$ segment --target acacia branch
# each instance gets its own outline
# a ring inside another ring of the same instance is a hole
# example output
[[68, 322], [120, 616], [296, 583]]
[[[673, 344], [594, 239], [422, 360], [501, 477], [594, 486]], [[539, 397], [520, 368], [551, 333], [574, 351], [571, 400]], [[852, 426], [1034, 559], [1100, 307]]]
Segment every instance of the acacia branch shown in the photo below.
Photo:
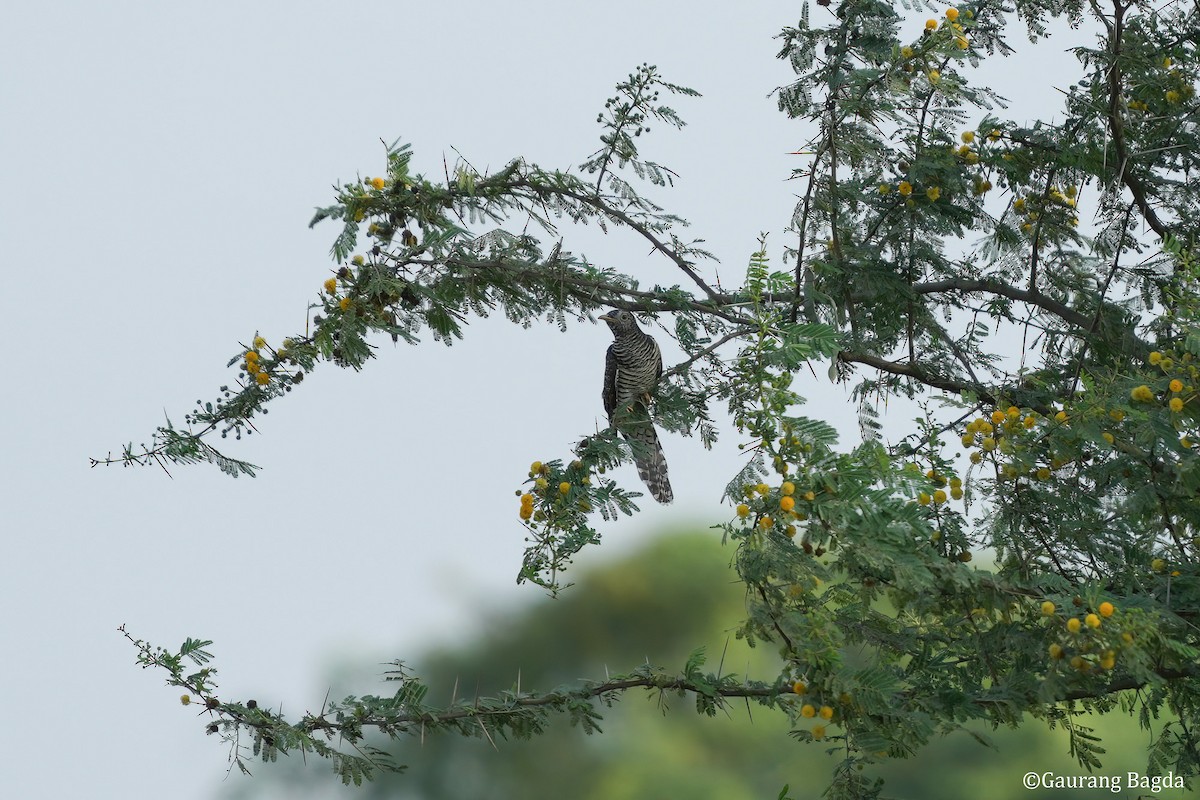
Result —
[[510, 187], [527, 189], [539, 195], [549, 194], [562, 196], [588, 206], [622, 223], [650, 242], [654, 249], [666, 256], [698, 286], [714, 304], [721, 304], [721, 294], [706, 283], [700, 276], [691, 263], [678, 252], [659, 239], [649, 228], [626, 213], [610, 205], [598, 195], [585, 194], [562, 187], [554, 187], [536, 183], [525, 178], [520, 178], [509, 183]]
[[918, 295], [955, 291], [967, 293], [972, 292], [987, 292], [1030, 304], [1055, 315], [1077, 328], [1089, 328], [1091, 320], [1088, 316], [1036, 290], [1022, 289], [991, 279], [976, 279], [961, 277], [954, 277], [940, 280], [913, 284], [912, 289]]

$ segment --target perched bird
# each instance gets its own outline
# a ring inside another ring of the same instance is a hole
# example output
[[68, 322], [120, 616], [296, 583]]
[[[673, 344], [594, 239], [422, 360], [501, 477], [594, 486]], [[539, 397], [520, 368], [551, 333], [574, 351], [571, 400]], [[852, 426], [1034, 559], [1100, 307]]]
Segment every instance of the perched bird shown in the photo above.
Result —
[[654, 498], [661, 503], [671, 503], [673, 495], [668, 476], [668, 467], [649, 413], [655, 387], [662, 373], [662, 359], [658, 345], [652, 337], [641, 330], [633, 314], [629, 311], [618, 309], [598, 317], [609, 325], [615, 341], [607, 349], [605, 375], [602, 396], [605, 409], [611, 423], [629, 441], [640, 477]]

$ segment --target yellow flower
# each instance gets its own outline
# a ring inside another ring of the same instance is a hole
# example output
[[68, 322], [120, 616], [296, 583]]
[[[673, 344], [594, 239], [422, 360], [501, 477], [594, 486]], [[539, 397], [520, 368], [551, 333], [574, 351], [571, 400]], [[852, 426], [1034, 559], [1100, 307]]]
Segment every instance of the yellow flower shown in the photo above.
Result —
[[940, 188], [936, 187], [931, 187], [926, 190], [926, 195], [930, 201], [937, 201], [940, 196]]
[[969, 42], [967, 38], [963, 36], [955, 36], [955, 44], [959, 49], [964, 50], [969, 47]]
[[996, 446], [996, 440], [992, 437], [985, 437], [981, 443], [981, 447], [986, 451], [990, 451], [994, 450]]
[[255, 361], [246, 361], [245, 368], [248, 374], [255, 375], [259, 373], [262, 369], [261, 365]]
[[795, 488], [794, 483], [789, 481], [785, 481], [781, 486], [780, 490], [782, 495], [789, 496], [794, 494]]
[[247, 363], [254, 362], [258, 361], [260, 357], [258, 352], [251, 350], [244, 353], [244, 358]]
[[1044, 616], [1051, 616], [1055, 613], [1056, 607], [1052, 601], [1046, 600], [1041, 605], [1041, 611]]
[[774, 522], [771, 517], [765, 516], [760, 519], [759, 523], [760, 527], [766, 530], [770, 529], [773, 526]]
[[796, 525], [788, 524], [785, 529], [785, 534], [790, 538], [794, 538], [797, 533]]
[[928, 72], [928, 78], [931, 84], [937, 84], [940, 79], [940, 72], [935, 69]]
[[1004, 411], [998, 409], [992, 412], [991, 416], [993, 424], [999, 424], [1005, 421], [1006, 415]]
[[1095, 629], [1100, 627], [1101, 621], [1099, 617], [1095, 614], [1088, 614], [1086, 617], [1085, 622], [1088, 627]]
[[344, 312], [349, 310], [352, 305], [352, 300], [348, 297], [343, 297], [339, 302], [339, 308]]
[[363, 255], [355, 255], [351, 260], [352, 264], [358, 266], [362, 266], [365, 262]]
[[914, 51], [912, 47], [908, 46], [901, 47], [901, 54], [903, 59], [909, 59], [913, 57]]
[[804, 499], [810, 502], [815, 500], [815, 494], [812, 490], [804, 492]]
[[1181, 447], [1186, 448], [1190, 448], [1192, 443], [1188, 436], [1184, 436], [1180, 438], [1180, 443]]
[[190, 695], [186, 694], [180, 695], [180, 700], [181, 704], [185, 706], [190, 704], [191, 700]]
[[1130, 394], [1132, 399], [1135, 400], [1147, 402], [1153, 400], [1153, 392], [1147, 385], [1143, 384], [1131, 390]]
[[739, 504], [736, 508], [736, 512], [739, 517], [744, 518], [748, 516], [750, 512], [748, 505], [744, 504]]
[[1037, 470], [1036, 475], [1037, 479], [1042, 481], [1049, 480], [1051, 476], [1051, 470], [1045, 467], [1042, 467]]
[[794, 508], [795, 502], [793, 498], [789, 496], [783, 496], [780, 501], [780, 507], [783, 512], [790, 512]]
[[1120, 409], [1114, 409], [1109, 411], [1109, 417], [1116, 422], [1120, 422], [1124, 420], [1125, 416], [1125, 412]]
[[973, 445], [974, 441], [974, 436], [971, 434], [966, 434], [961, 437], [961, 442], [964, 447], [969, 447]]
[[1169, 404], [1170, 410], [1177, 413], [1182, 410], [1184, 404], [1182, 399], [1178, 397], [1170, 398]]
[[972, 452], [969, 457], [970, 461], [974, 464], [979, 464], [982, 460], [982, 455], [978, 452]]
[[1115, 609], [1112, 603], [1106, 601], [1101, 603], [1098, 610], [1101, 616], [1106, 618], [1111, 617], [1115, 610]]
[[370, 180], [370, 185], [378, 190], [382, 190], [385, 186], [385, 182], [383, 178], [379, 177], [375, 177]]
[[1156, 572], [1161, 572], [1165, 570], [1166, 563], [1163, 559], [1159, 558], [1154, 558], [1151, 563], [1151, 569]]
[[816, 712], [815, 707], [810, 704], [806, 704], [801, 707], [800, 713], [803, 717], [807, 718], [811, 718], [815, 716]]
[[792, 687], [793, 693], [798, 695], [802, 695], [807, 693], [807, 688], [806, 684], [801, 681], [796, 681]]
[[1115, 652], [1111, 650], [1106, 650], [1099, 661], [1099, 666], [1104, 670], [1110, 670], [1114, 668], [1115, 664]]
[[560, 493], [564, 495], [569, 493], [572, 485], [568, 482], [564, 482], [559, 483], [558, 489]]
[[940, 504], [945, 502], [947, 498], [946, 492], [938, 488], [933, 494], [933, 502], [936, 504]]
[[546, 478], [542, 477], [539, 477], [535, 480], [534, 484], [537, 489], [542, 490], [546, 489], [548, 486], [548, 482]]
[[325, 292], [332, 295], [336, 292], [337, 283], [335, 278], [331, 277], [324, 281], [323, 286]]
[[988, 139], [993, 142], [998, 141], [1001, 137], [1001, 132], [997, 129], [993, 129], [988, 135]]
[[1015, 211], [1020, 212], [1024, 210], [1026, 203], [1025, 198], [1017, 198], [1013, 203], [1013, 207]]
[[1174, 379], [1170, 382], [1169, 387], [1170, 391], [1174, 393], [1180, 393], [1183, 389], [1183, 385], [1181, 381], [1177, 379]]
[[1106, 431], [1102, 433], [1102, 438], [1110, 445], [1114, 445], [1114, 437], [1112, 433]]
[[1036, 417], [1033, 415], [1028, 415], [1024, 417], [1022, 424], [1025, 428], [1029, 429], [1033, 428], [1036, 424]]
[[530, 467], [530, 474], [539, 473], [543, 470], [543, 466], [542, 462], [538, 461], [533, 461]]
[[951, 493], [951, 497], [956, 500], [962, 499], [963, 495], [963, 491], [960, 486], [952, 487]]
[[1057, 660], [1063, 658], [1064, 652], [1062, 647], [1058, 643], [1054, 643], [1049, 646], [1048, 651], [1051, 658]]
[[928, 30], [933, 30], [937, 28], [938, 24], [937, 20], [933, 19], [928, 19], [925, 24], [925, 28]]
[[522, 506], [527, 506], [532, 507], [534, 503], [534, 497], [531, 493], [526, 493], [521, 495], [520, 502]]
[[880, 184], [878, 188], [878, 193], [881, 195], [888, 195], [891, 190], [890, 184]]
[[818, 714], [822, 719], [827, 721], [832, 719], [834, 712], [832, 708], [828, 706], [823, 706], [819, 709]]
[[1172, 90], [1168, 90], [1165, 94], [1166, 101], [1170, 104], [1177, 104], [1180, 100], [1181, 95], [1178, 91]]
[[1159, 351], [1153, 351], [1149, 353], [1148, 359], [1150, 364], [1154, 365], [1158, 365], [1162, 360], [1163, 356]]
[[945, 15], [947, 20], [953, 22], [957, 20], [959, 16], [959, 11], [955, 8], [948, 8]]
[[1066, 412], [1063, 410], [1061, 410], [1056, 413], [1054, 418], [1056, 422], [1062, 423], [1066, 422], [1068, 418]]
[[901, 196], [907, 197], [912, 194], [913, 189], [912, 185], [907, 181], [901, 181], [898, 186], [898, 191]]
[[761, 483], [755, 486], [755, 491], [761, 495], [765, 496], [770, 492], [770, 488], [766, 483]]
[[1076, 633], [1080, 630], [1081, 626], [1081, 622], [1078, 618], [1072, 617], [1067, 622], [1067, 629], [1072, 633]]
[[255, 375], [255, 379], [258, 385], [265, 385], [269, 383], [270, 377], [268, 373], [264, 372], [260, 372]]

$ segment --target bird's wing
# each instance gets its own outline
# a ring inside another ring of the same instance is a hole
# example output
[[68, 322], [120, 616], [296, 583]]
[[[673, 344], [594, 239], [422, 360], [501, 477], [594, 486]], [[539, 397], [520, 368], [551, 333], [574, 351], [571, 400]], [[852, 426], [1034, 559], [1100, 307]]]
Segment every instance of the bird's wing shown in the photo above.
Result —
[[611, 420], [617, 401], [616, 383], [617, 375], [617, 369], [616, 356], [614, 350], [615, 345], [610, 345], [606, 354], [605, 373], [602, 394], [603, 403], [606, 413]]

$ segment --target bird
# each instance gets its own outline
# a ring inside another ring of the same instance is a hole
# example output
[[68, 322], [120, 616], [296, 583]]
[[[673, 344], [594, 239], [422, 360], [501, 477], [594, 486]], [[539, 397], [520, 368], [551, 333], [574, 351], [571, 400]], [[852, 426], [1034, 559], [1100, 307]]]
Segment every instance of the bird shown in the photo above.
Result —
[[649, 414], [649, 410], [655, 388], [662, 374], [662, 359], [660, 350], [654, 338], [642, 331], [632, 313], [621, 308], [598, 317], [609, 325], [614, 340], [607, 350], [602, 400], [610, 422], [629, 442], [640, 477], [656, 501], [665, 504], [672, 502], [673, 494], [669, 480], [667, 463]]

